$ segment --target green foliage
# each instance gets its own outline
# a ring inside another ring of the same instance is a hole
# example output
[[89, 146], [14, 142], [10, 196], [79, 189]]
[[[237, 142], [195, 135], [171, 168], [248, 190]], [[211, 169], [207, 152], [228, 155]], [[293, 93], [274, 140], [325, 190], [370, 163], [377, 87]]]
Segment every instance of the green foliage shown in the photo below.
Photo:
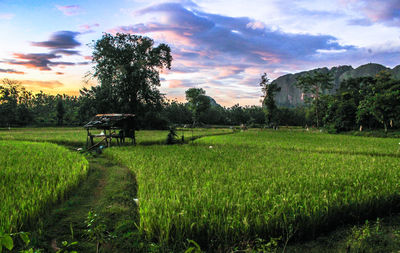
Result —
[[[387, 212], [398, 202], [397, 187], [400, 177], [400, 173], [397, 169], [397, 158], [398, 141], [394, 139], [382, 139], [345, 136], [334, 136], [321, 133], [311, 133], [295, 131], [250, 131], [241, 133], [196, 139], [195, 145], [173, 146], [151, 146], [115, 148], [107, 150], [105, 154], [127, 166], [136, 174], [138, 183], [138, 197], [140, 201], [140, 233], [149, 240], [157, 242], [162, 247], [170, 245], [178, 245], [188, 238], [196, 238], [196, 242], [203, 248], [216, 247], [220, 245], [230, 245], [259, 238], [281, 238], [282, 247], [292, 238], [312, 238], [320, 232], [330, 230], [340, 224]], [[265, 153], [278, 154], [266, 156]]]
[[12, 250], [14, 246], [12, 238], [9, 234], [6, 234], [0, 231], [0, 252], [2, 252], [2, 248], [5, 248], [11, 251]]
[[270, 83], [266, 73], [264, 73], [261, 77], [261, 81], [259, 85], [262, 87], [263, 98], [262, 101], [262, 105], [265, 110], [266, 118], [266, 123], [270, 125], [276, 125], [280, 123], [278, 122], [277, 121], [277, 108], [274, 99], [275, 94], [281, 90], [281, 88], [277, 86], [278, 85], [274, 82], [275, 83]]
[[63, 147], [48, 143], [35, 143], [15, 141], [0, 141], [0, 179], [0, 223], [0, 231], [7, 233], [18, 231], [22, 225], [27, 227], [33, 223], [37, 218], [41, 214], [51, 205], [64, 198], [72, 187], [77, 186], [80, 181], [87, 173], [88, 163], [84, 157], [76, 153], [72, 153]]
[[201, 247], [200, 247], [198, 243], [197, 243], [193, 240], [187, 240], [189, 244], [194, 245], [192, 246], [191, 246], [185, 250], [185, 253], [202, 253]]
[[30, 125], [47, 126], [65, 123], [68, 125], [77, 125], [81, 124], [87, 120], [87, 118], [83, 118], [78, 115], [78, 111], [81, 101], [81, 99], [74, 96], [62, 95], [49, 95], [42, 92], [35, 94], [21, 86], [18, 81], [7, 79], [3, 79], [0, 85], [0, 126], [5, 127], [23, 126]]
[[71, 242], [66, 241], [62, 241], [62, 243], [61, 248], [55, 253], [77, 253], [77, 251], [73, 250], [70, 249], [75, 247], [78, 243], [77, 241]]
[[210, 108], [210, 100], [205, 94], [206, 92], [201, 88], [191, 88], [185, 91], [186, 97], [187, 102], [188, 100], [189, 108], [192, 112], [193, 124], [195, 126], [199, 123], [200, 114], [206, 111]]
[[312, 105], [315, 111], [319, 111], [319, 116], [316, 120], [324, 123], [324, 127], [331, 132], [336, 132], [349, 131], [357, 129], [373, 129], [383, 127], [387, 133], [388, 128], [398, 128], [400, 124], [400, 117], [398, 113], [400, 109], [400, 81], [393, 79], [391, 75], [386, 71], [378, 73], [375, 77], [363, 77], [346, 79], [340, 83], [340, 87], [335, 95], [320, 95], [318, 102], [314, 100]]
[[89, 211], [87, 218], [85, 221], [86, 229], [86, 234], [89, 240], [92, 241], [96, 242], [96, 253], [98, 253], [101, 246], [111, 240], [112, 238], [111, 234], [107, 231], [107, 228], [104, 220], [100, 217], [93, 211]]
[[65, 113], [64, 105], [62, 100], [60, 98], [57, 103], [57, 108], [56, 106], [57, 114], [58, 125], [61, 126], [63, 125], [63, 121]]
[[160, 84], [159, 72], [162, 68], [166, 68], [170, 69], [172, 59], [170, 47], [165, 44], [161, 44], [154, 48], [154, 41], [147, 37], [136, 35], [118, 33], [115, 35], [104, 33], [102, 38], [96, 41], [93, 46], [93, 51], [92, 60], [95, 64], [93, 76], [99, 80], [100, 86], [95, 87], [89, 92], [85, 89], [82, 94], [87, 94], [86, 98], [90, 103], [90, 98], [95, 99], [94, 104], [97, 105], [97, 112], [101, 113], [108, 112], [117, 112], [133, 113], [142, 116], [144, 112], [150, 108], [157, 107], [160, 109], [163, 98], [157, 88]]
[[348, 252], [393, 252], [398, 250], [400, 245], [400, 239], [397, 231], [390, 232], [385, 230], [381, 223], [379, 217], [376, 221], [371, 224], [367, 219], [364, 225], [360, 227], [354, 226], [351, 231], [346, 243]]
[[321, 117], [320, 108], [320, 96], [324, 94], [328, 90], [332, 88], [333, 84], [333, 78], [329, 72], [325, 73], [321, 71], [316, 71], [303, 75], [297, 76], [295, 85], [300, 89], [301, 89], [304, 95], [304, 101], [308, 104], [312, 105], [315, 113], [316, 123], [317, 128], [319, 127], [320, 117]]

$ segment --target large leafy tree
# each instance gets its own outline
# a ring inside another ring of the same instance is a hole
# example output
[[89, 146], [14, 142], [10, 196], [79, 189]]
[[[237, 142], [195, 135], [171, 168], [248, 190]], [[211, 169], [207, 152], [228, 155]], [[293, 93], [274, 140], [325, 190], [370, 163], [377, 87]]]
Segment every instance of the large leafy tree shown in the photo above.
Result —
[[151, 107], [161, 107], [163, 97], [157, 88], [160, 84], [159, 72], [164, 68], [170, 69], [172, 59], [170, 47], [165, 44], [160, 44], [155, 48], [154, 42], [151, 38], [135, 35], [118, 33], [115, 35], [105, 33], [102, 38], [94, 42], [92, 60], [95, 64], [93, 76], [98, 79], [100, 86], [92, 88], [92, 93], [85, 89], [82, 93], [99, 101], [93, 104], [98, 105], [98, 112], [117, 112], [132, 113], [141, 115]]
[[189, 105], [189, 109], [191, 110], [193, 119], [193, 125], [197, 125], [199, 123], [199, 119], [201, 114], [209, 109], [211, 105], [210, 104], [210, 99], [204, 94], [206, 93], [204, 89], [200, 88], [191, 88], [187, 90], [186, 89], [185, 95], [186, 93], [186, 100], [188, 101]]
[[281, 90], [282, 89], [276, 85], [278, 84], [269, 82], [269, 80], [266, 73], [264, 73], [261, 77], [260, 85], [263, 93], [262, 100], [262, 104], [265, 111], [266, 118], [267, 124], [274, 124], [276, 123], [278, 110], [274, 99], [275, 94]]
[[376, 120], [384, 126], [385, 132], [387, 132], [388, 126], [393, 127], [393, 122], [397, 123], [400, 121], [400, 117], [398, 112], [400, 111], [400, 81], [393, 79], [390, 73], [386, 71], [382, 71], [376, 75], [374, 85], [371, 85], [365, 88], [363, 100], [362, 99], [358, 108], [358, 119], [361, 123], [362, 118], [369, 114], [373, 116]]
[[331, 89], [333, 86], [333, 78], [329, 72], [325, 73], [321, 71], [316, 71], [303, 75], [297, 76], [295, 85], [305, 94], [305, 102], [314, 106], [314, 110], [316, 119], [316, 124], [319, 128], [320, 117], [321, 119], [320, 110], [320, 96], [327, 90]]

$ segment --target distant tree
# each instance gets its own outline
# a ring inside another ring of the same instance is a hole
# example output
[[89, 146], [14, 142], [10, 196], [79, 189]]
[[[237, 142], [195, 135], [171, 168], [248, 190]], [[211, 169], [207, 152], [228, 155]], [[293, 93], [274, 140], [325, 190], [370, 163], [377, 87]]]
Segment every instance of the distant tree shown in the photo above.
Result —
[[282, 88], [278, 87], [276, 83], [271, 83], [268, 78], [266, 73], [264, 73], [261, 77], [260, 85], [262, 90], [263, 95], [262, 98], [262, 105], [265, 111], [266, 118], [267, 124], [271, 125], [272, 124], [276, 124], [277, 118], [277, 111], [278, 113], [277, 107], [275, 103], [274, 97], [276, 93], [280, 91], [281, 89]]
[[333, 86], [333, 78], [329, 72], [325, 73], [318, 71], [313, 71], [315, 72], [308, 73], [304, 75], [297, 76], [295, 85], [305, 94], [305, 102], [314, 106], [316, 121], [317, 128], [319, 127], [321, 118], [320, 110], [320, 103], [319, 105], [320, 96], [327, 90], [331, 89]]
[[165, 105], [163, 110], [163, 114], [171, 123], [176, 124], [190, 124], [192, 121], [192, 114], [190, 110], [189, 109], [188, 105], [179, 102], [174, 100], [175, 101], [170, 101]]
[[56, 109], [57, 113], [57, 118], [58, 122], [57, 120], [59, 126], [62, 126], [63, 125], [63, 121], [65, 113], [65, 110], [63, 101], [60, 97], [58, 100]]
[[87, 89], [80, 92], [89, 98], [93, 98], [98, 101], [94, 105], [98, 106], [98, 111], [109, 112], [113, 110], [126, 113], [133, 113], [142, 116], [149, 106], [154, 106], [160, 109], [163, 97], [157, 88], [160, 84], [159, 71], [164, 68], [170, 69], [172, 59], [170, 47], [165, 44], [160, 44], [154, 48], [154, 42], [151, 38], [135, 35], [118, 33], [115, 35], [105, 33], [102, 38], [94, 42], [92, 60], [95, 64], [93, 76], [99, 80], [100, 86], [92, 88], [91, 93]]
[[193, 125], [196, 126], [199, 122], [200, 114], [206, 111], [210, 108], [210, 99], [205, 95], [206, 91], [201, 88], [191, 88], [187, 90], [186, 89], [185, 95], [186, 93], [186, 100], [188, 101], [189, 105], [189, 109], [190, 109], [192, 113]]
[[18, 81], [5, 78], [0, 86], [0, 125], [6, 126], [15, 125], [17, 122], [17, 111], [19, 99], [19, 95], [21, 87], [21, 85]]

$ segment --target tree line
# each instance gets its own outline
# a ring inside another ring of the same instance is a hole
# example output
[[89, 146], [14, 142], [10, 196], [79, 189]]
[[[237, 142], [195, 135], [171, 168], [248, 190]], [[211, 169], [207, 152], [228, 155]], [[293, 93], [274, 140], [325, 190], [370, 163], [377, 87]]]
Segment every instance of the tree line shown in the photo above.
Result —
[[399, 128], [400, 121], [400, 81], [395, 79], [387, 72], [382, 72], [374, 77], [349, 78], [341, 82], [340, 87], [334, 95], [327, 95], [326, 91], [332, 88], [333, 80], [331, 74], [316, 71], [298, 77], [295, 84], [304, 94], [304, 105], [296, 108], [278, 108], [274, 100], [275, 94], [281, 90], [275, 83], [271, 83], [265, 73], [261, 76], [260, 85], [262, 94], [261, 99], [261, 106], [242, 106], [238, 104], [227, 108], [214, 103], [202, 88], [191, 88], [186, 91], [186, 103], [175, 101], [168, 101], [158, 89], [160, 85], [160, 70], [170, 69], [172, 60], [170, 47], [164, 43], [154, 47], [154, 42], [151, 38], [135, 35], [118, 33], [115, 35], [105, 34], [92, 45], [93, 50], [92, 59], [94, 65], [92, 77], [98, 80], [98, 85], [90, 88], [81, 88], [79, 96], [57, 95], [49, 95], [42, 92], [35, 94], [27, 90], [14, 80], [3, 79], [0, 89], [0, 127], [33, 125], [38, 126], [82, 126], [97, 113], [132, 113], [136, 115], [137, 129], [165, 129], [174, 124], [199, 126], [204, 125], [237, 125], [244, 124], [255, 127], [275, 127], [279, 125], [324, 127], [331, 132], [347, 131], [364, 128]]

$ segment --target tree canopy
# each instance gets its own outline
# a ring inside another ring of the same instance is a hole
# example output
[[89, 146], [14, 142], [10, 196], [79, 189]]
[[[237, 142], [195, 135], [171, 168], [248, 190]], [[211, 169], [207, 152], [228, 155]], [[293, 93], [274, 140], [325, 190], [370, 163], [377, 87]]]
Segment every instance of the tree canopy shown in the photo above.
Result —
[[329, 73], [325, 73], [321, 71], [315, 71], [305, 75], [301, 75], [296, 78], [296, 82], [295, 84], [298, 88], [302, 90], [305, 97], [304, 102], [308, 103], [313, 105], [316, 117], [317, 129], [319, 126], [319, 122], [321, 121], [320, 106], [319, 101], [322, 94], [327, 90], [331, 89], [333, 85], [333, 78]]
[[160, 107], [163, 100], [163, 96], [159, 91], [160, 81], [159, 72], [165, 68], [170, 69], [172, 59], [170, 47], [165, 44], [160, 44], [155, 48], [154, 41], [150, 38], [137, 35], [118, 33], [115, 35], [104, 33], [102, 38], [96, 41], [93, 46], [92, 62], [95, 63], [93, 76], [98, 79], [100, 86], [92, 88], [92, 90], [82, 89], [81, 94], [89, 98], [92, 97], [101, 102], [101, 104], [95, 103], [98, 113], [111, 112], [117, 112], [132, 113], [140, 115], [144, 114], [145, 108], [152, 107]]
[[195, 125], [199, 123], [200, 114], [203, 112], [207, 111], [210, 107], [210, 99], [205, 95], [205, 91], [201, 88], [191, 88], [187, 90], [186, 91], [186, 100], [187, 100], [189, 104], [189, 108], [192, 112], [193, 118], [193, 125]]
[[266, 73], [264, 73], [261, 77], [260, 85], [262, 90], [263, 95], [262, 98], [262, 105], [265, 111], [266, 118], [267, 124], [277, 124], [277, 111], [278, 113], [277, 107], [275, 103], [274, 97], [276, 93], [280, 91], [281, 89], [282, 88], [278, 87], [276, 83], [270, 83]]

